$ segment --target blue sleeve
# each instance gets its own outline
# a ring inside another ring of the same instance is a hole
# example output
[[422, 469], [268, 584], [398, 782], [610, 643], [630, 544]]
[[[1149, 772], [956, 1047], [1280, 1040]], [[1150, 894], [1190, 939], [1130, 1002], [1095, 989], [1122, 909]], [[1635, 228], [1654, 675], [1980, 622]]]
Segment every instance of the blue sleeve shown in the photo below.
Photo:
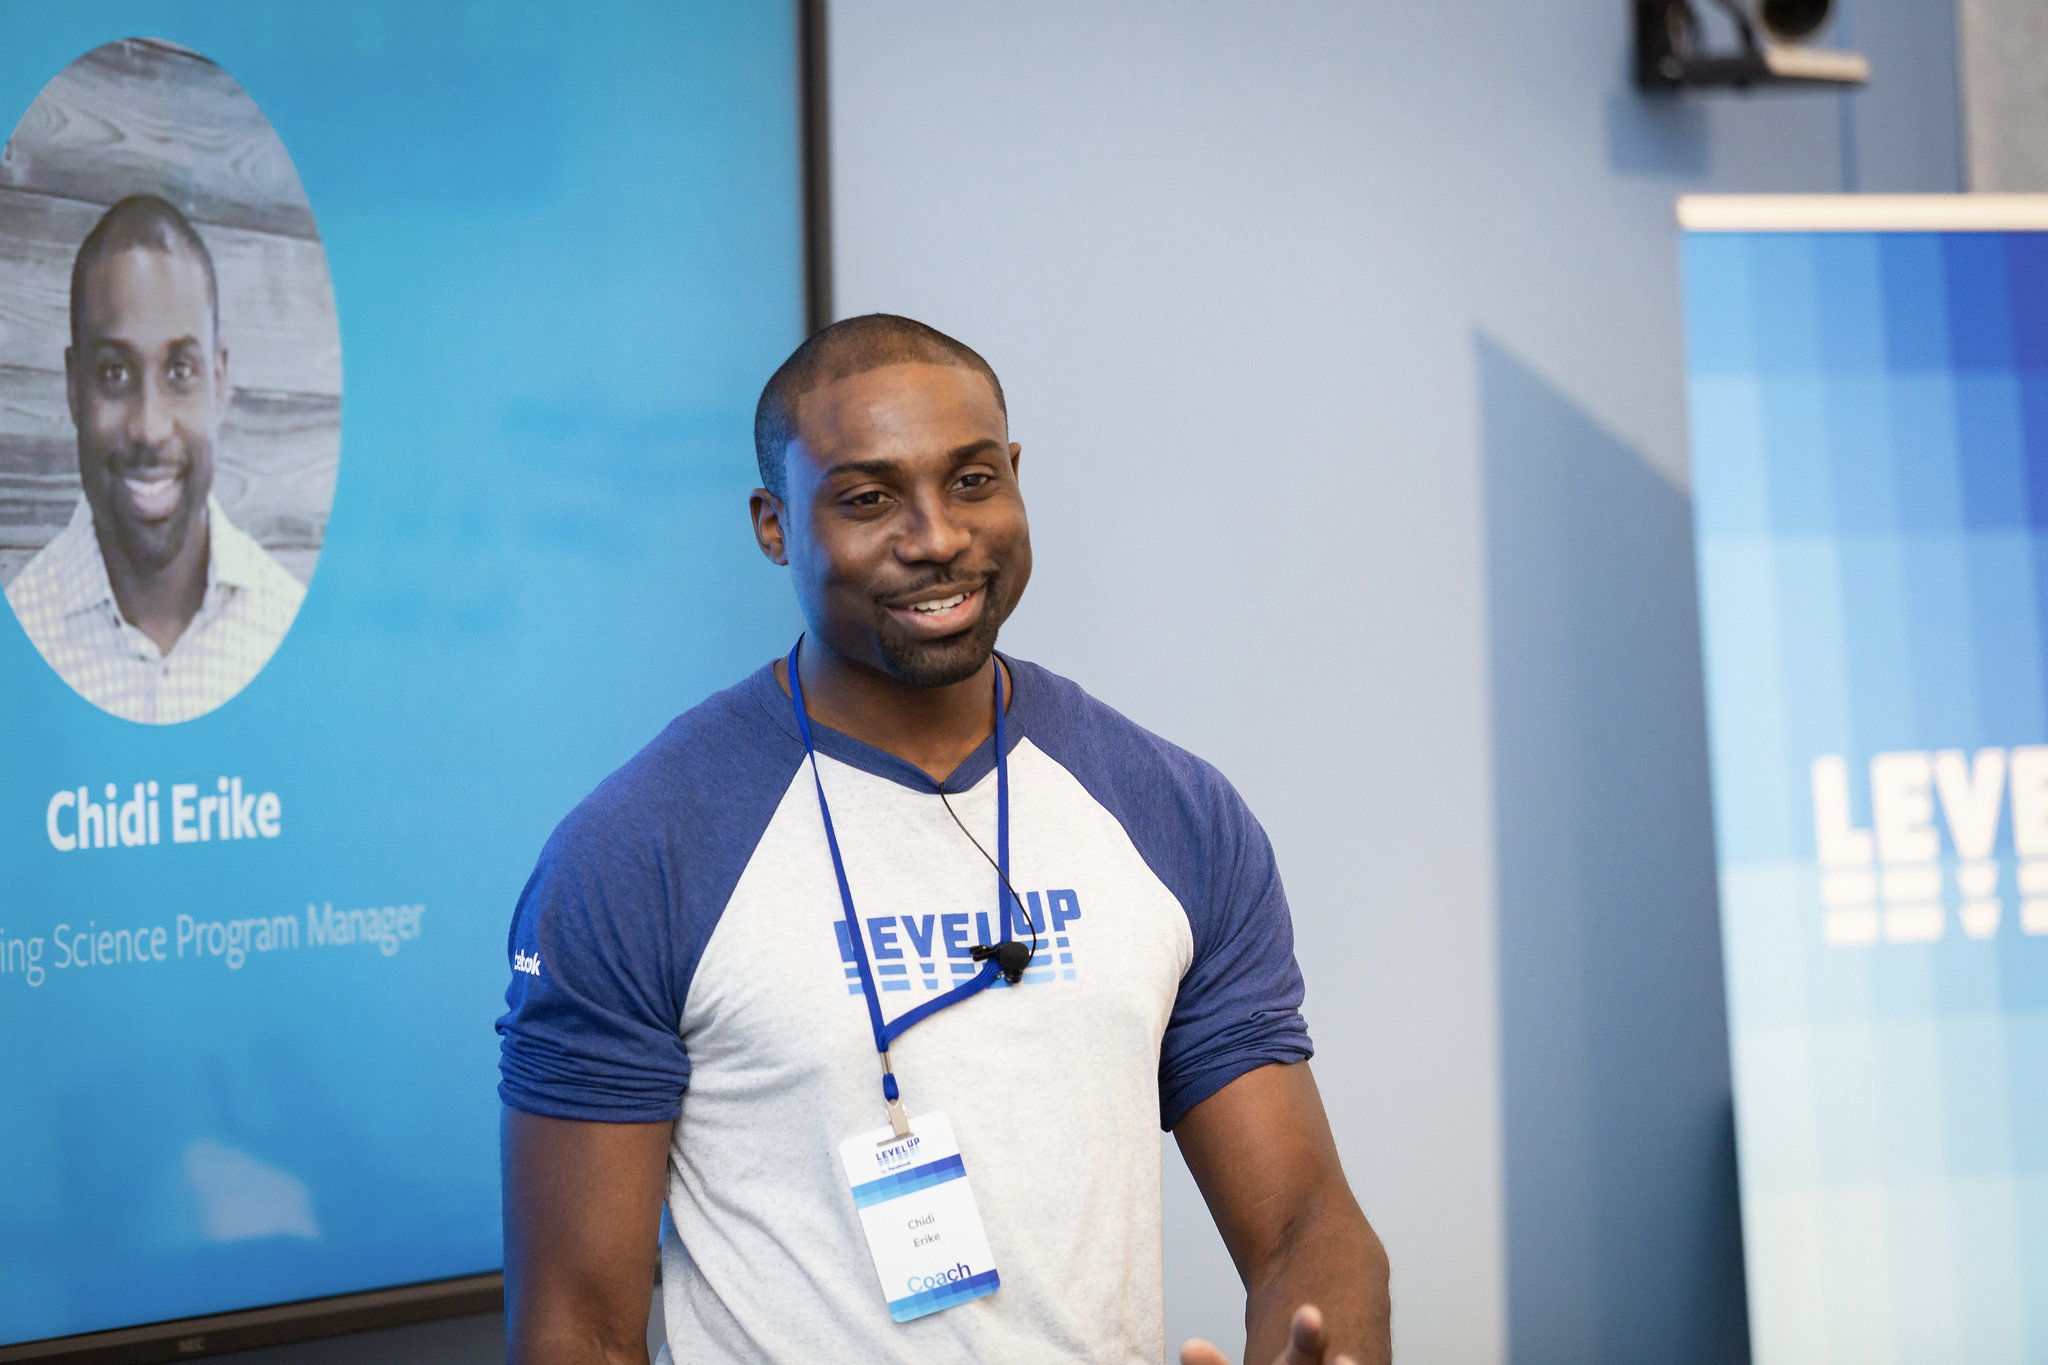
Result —
[[511, 971], [506, 1013], [499, 1019], [501, 1099], [509, 1107], [550, 1117], [611, 1122], [670, 1122], [678, 1116], [691, 1069], [680, 1027], [690, 982], [709, 938], [796, 768], [802, 750], [766, 717], [759, 674], [681, 717], [580, 804], [552, 835], [518, 901], [508, 941]]
[[1193, 960], [1181, 983], [1162, 1043], [1159, 1071], [1160, 1124], [1169, 1132], [1195, 1106], [1241, 1075], [1265, 1065], [1306, 1060], [1314, 1051], [1300, 1012], [1305, 986], [1294, 955], [1291, 919], [1271, 844], [1240, 796], [1215, 767], [1144, 730], [1067, 681], [1031, 665], [1011, 660], [1020, 706], [1029, 705], [1030, 737], [1073, 775], [1122, 825], [1142, 858], [1184, 908], [1193, 934]]
[[551, 1117], [618, 1122], [672, 1121], [678, 1114], [690, 1067], [679, 1030], [683, 1000], [673, 926], [655, 849], [605, 830], [588, 802], [557, 828], [521, 894], [510, 931], [512, 974], [501, 1021], [500, 1098], [510, 1107]]
[[1291, 918], [1275, 859], [1267, 835], [1232, 787], [1214, 770], [1216, 813], [1204, 840], [1211, 863], [1200, 900], [1184, 901], [1194, 933], [1193, 961], [1182, 982], [1162, 1045], [1160, 1068], [1161, 1124], [1169, 1132], [1192, 1108], [1243, 1074], [1267, 1064], [1306, 1061], [1314, 1052], [1302, 1014], [1304, 983], [1294, 953]]

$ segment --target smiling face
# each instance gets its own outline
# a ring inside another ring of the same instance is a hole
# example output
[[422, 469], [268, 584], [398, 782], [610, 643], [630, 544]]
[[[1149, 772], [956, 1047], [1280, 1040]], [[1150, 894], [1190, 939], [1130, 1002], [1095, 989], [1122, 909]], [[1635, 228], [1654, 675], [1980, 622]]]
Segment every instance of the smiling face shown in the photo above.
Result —
[[116, 555], [137, 579], [161, 573], [188, 550], [203, 548], [205, 505], [213, 483], [215, 444], [227, 400], [226, 353], [216, 338], [209, 278], [203, 264], [184, 253], [139, 246], [112, 252], [90, 266], [66, 367], [70, 408], [78, 434], [80, 475], [110, 572], [118, 579]]
[[916, 686], [944, 686], [970, 679], [989, 659], [999, 630], [1022, 595], [1031, 567], [1029, 532], [1016, 472], [1021, 448], [1008, 442], [1007, 421], [986, 378], [972, 370], [938, 363], [891, 364], [822, 385], [801, 397], [786, 458], [786, 500], [762, 542], [772, 557], [790, 565], [809, 630], [847, 660]]

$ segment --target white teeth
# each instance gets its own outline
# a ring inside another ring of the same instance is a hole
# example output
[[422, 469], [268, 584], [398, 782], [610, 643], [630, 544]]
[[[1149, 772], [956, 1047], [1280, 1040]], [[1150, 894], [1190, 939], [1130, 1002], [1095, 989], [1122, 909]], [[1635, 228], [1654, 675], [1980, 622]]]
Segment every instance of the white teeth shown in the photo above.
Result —
[[934, 614], [948, 610], [964, 602], [969, 594], [963, 592], [945, 599], [913, 604], [911, 611], [927, 614]]
[[141, 478], [131, 475], [122, 477], [134, 506], [146, 518], [155, 519], [167, 516], [176, 506], [180, 490], [180, 478], [175, 474], [151, 478]]

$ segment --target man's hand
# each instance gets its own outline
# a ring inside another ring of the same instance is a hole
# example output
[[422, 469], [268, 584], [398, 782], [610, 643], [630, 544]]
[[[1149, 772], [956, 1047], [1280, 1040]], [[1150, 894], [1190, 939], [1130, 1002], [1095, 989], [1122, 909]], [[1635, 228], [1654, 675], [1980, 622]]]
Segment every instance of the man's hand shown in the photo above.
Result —
[[[1254, 1365], [1333, 1365], [1332, 1353], [1354, 1365], [1387, 1365], [1391, 1358], [1388, 1268], [1385, 1252], [1346, 1183], [1318, 1092], [1306, 1063], [1263, 1066], [1238, 1078], [1190, 1110], [1173, 1131], [1247, 1291], [1247, 1359]], [[1228, 1365], [1212, 1345], [1193, 1341], [1183, 1352], [1183, 1365]]]
[[[1329, 1343], [1322, 1329], [1322, 1314], [1314, 1305], [1302, 1305], [1294, 1314], [1291, 1321], [1287, 1346], [1272, 1365], [1357, 1365], [1355, 1359], [1346, 1353], [1328, 1357]], [[1223, 1353], [1209, 1341], [1191, 1338], [1182, 1348], [1180, 1354], [1181, 1365], [1231, 1365]]]

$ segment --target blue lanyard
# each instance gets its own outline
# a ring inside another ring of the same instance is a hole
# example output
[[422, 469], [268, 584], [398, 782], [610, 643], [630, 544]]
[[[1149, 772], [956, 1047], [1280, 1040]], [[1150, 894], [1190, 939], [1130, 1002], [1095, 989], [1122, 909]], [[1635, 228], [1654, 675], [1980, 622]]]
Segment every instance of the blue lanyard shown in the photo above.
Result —
[[[855, 957], [877, 1049], [883, 1065], [883, 1092], [890, 1116], [899, 1136], [909, 1133], [889, 1057], [889, 1047], [896, 1038], [925, 1019], [991, 986], [1001, 968], [995, 957], [988, 957], [977, 975], [885, 1024], [879, 995], [819, 772], [799, 674], [801, 636], [787, 657], [787, 673], [796, 719], [811, 767], [850, 942]], [[1007, 760], [1004, 739], [1003, 667], [995, 663], [995, 766], [997, 778], [998, 865], [997, 906], [1000, 942], [1009, 943], [1011, 936], [1010, 897], [1007, 890], [1009, 855]]]

